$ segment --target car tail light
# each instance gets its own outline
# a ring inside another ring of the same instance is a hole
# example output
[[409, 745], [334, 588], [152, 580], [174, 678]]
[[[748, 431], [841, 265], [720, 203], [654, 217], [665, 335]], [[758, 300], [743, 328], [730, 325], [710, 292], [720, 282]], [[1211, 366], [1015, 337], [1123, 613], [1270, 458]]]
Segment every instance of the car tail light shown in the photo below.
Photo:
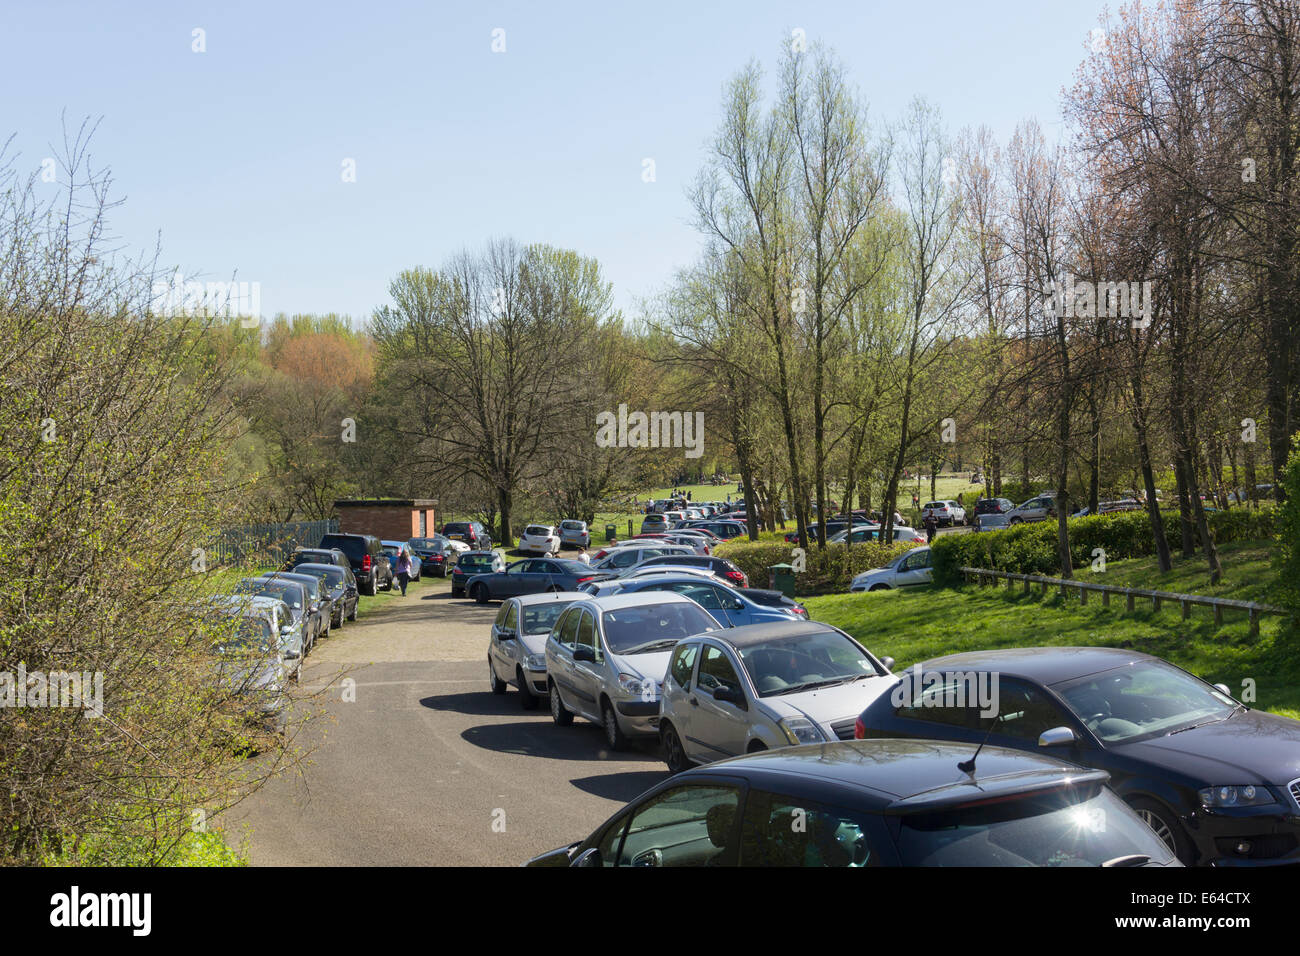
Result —
[[370, 571], [372, 564], [372, 557], [368, 554], [364, 554], [362, 561], [362, 571]]
[[860, 715], [855, 721], [855, 726], [854, 735], [855, 739], [866, 739], [866, 728]]
[[580, 577], [576, 579], [576, 584], [582, 584], [594, 580], [595, 575], [587, 575], [589, 576]]
[[804, 618], [808, 618], [808, 613], [805, 607], [797, 606], [792, 609], [795, 614]]
[[744, 573], [737, 570], [724, 572], [724, 576], [729, 580], [739, 583], [741, 587], [748, 587], [748, 582]]

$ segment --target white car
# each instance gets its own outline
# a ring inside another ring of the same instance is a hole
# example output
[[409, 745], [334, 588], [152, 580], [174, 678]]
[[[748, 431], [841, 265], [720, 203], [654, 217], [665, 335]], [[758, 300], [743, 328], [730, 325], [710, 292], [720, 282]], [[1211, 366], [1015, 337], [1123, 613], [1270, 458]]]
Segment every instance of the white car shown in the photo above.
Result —
[[932, 583], [932, 563], [931, 549], [927, 547], [919, 547], [907, 552], [894, 560], [884, 567], [864, 572], [855, 577], [851, 582], [850, 591], [855, 592], [895, 589]]
[[966, 520], [966, 510], [954, 500], [937, 500], [926, 503], [922, 510], [922, 522], [928, 516], [933, 515], [939, 526], [965, 524]]
[[517, 548], [521, 552], [537, 553], [546, 556], [558, 555], [561, 548], [561, 538], [556, 528], [551, 526], [535, 525], [528, 525], [524, 529]]
[[694, 555], [694, 550], [691, 546], [670, 544], [666, 542], [651, 542], [641, 539], [636, 543], [619, 547], [609, 551], [604, 557], [591, 563], [594, 571], [616, 574], [641, 563], [650, 558], [671, 554]]
[[[926, 543], [926, 537], [924, 533], [906, 526], [894, 526], [893, 531], [893, 538], [894, 542]], [[853, 530], [853, 542], [879, 541], [880, 525], [872, 525], [854, 525]], [[828, 538], [828, 543], [845, 543], [849, 533], [848, 528]]]

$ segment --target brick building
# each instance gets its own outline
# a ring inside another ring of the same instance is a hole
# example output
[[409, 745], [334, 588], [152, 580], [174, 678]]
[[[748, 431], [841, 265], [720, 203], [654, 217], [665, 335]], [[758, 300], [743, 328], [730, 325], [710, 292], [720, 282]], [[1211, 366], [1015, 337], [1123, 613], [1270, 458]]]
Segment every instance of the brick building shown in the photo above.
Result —
[[436, 514], [437, 499], [353, 499], [335, 500], [334, 507], [339, 518], [340, 533], [370, 534], [382, 539], [404, 541], [412, 537], [423, 537], [435, 533], [437, 525]]

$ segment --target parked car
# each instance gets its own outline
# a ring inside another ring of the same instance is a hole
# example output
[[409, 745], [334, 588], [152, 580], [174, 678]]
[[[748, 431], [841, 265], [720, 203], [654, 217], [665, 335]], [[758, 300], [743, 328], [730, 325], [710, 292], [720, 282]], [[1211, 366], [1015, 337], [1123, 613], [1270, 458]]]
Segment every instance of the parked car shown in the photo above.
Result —
[[449, 522], [444, 525], [441, 534], [448, 539], [466, 544], [470, 549], [482, 551], [492, 550], [492, 540], [489, 532], [482, 523], [475, 521], [465, 521], [463, 522]]
[[750, 580], [740, 568], [728, 559], [706, 555], [673, 553], [647, 556], [619, 573], [621, 577], [630, 571], [657, 566], [668, 566], [676, 568], [701, 568], [709, 571], [725, 580], [733, 587], [748, 588]]
[[763, 592], [765, 597], [773, 594], [778, 600], [754, 598], [755, 589], [738, 590], [719, 580], [666, 568], [663, 574], [643, 573], [607, 582], [591, 582], [599, 589], [591, 593], [598, 596], [666, 591], [682, 594], [698, 603], [723, 627], [737, 627], [761, 622], [803, 620], [807, 618], [807, 609], [778, 591]]
[[224, 620], [214, 648], [218, 659], [215, 676], [218, 684], [243, 702], [250, 719], [279, 732], [286, 730], [289, 704], [286, 689], [291, 671], [301, 667], [301, 657], [292, 668], [286, 666], [281, 636], [277, 634], [271, 615], [255, 609], [252, 602], [263, 599], [231, 598], [215, 598], [206, 612]]
[[1008, 524], [1013, 525], [1020, 523], [1044, 520], [1049, 517], [1057, 517], [1057, 511], [1054, 496], [1049, 496], [1044, 494], [1028, 500], [1006, 512]]
[[856, 740], [776, 749], [712, 763], [668, 778], [618, 811], [586, 839], [532, 858], [528, 866], [655, 866], [855, 867], [878, 866], [1178, 866], [1177, 861], [1130, 809], [1105, 786], [1106, 773], [1084, 770], [1048, 755], [985, 747], [969, 772], [958, 766], [969, 760], [974, 748], [941, 741]]
[[922, 521], [931, 516], [934, 517], [939, 526], [953, 526], [966, 524], [966, 510], [954, 500], [937, 500], [925, 503], [921, 512]]
[[518, 545], [518, 552], [540, 554], [548, 557], [559, 553], [562, 543], [561, 537], [556, 527], [532, 524], [525, 526]]
[[551, 591], [575, 591], [582, 584], [593, 579], [594, 575], [590, 565], [577, 560], [554, 558], [530, 558], [508, 564], [503, 570], [480, 572], [468, 578], [464, 585], [467, 594], [480, 604], [513, 596]]
[[974, 528], [974, 532], [987, 532], [1006, 528], [1010, 526], [1010, 522], [1007, 514], [1003, 513], [1001, 514], [987, 514], [977, 515], [975, 519]]
[[642, 521], [640, 529], [641, 533], [658, 532], [664, 532], [669, 530], [669, 523], [664, 514], [657, 512], [645, 516]]
[[666, 592], [587, 598], [570, 606], [553, 627], [546, 644], [547, 679], [552, 718], [557, 725], [567, 726], [577, 714], [602, 725], [610, 749], [624, 750], [630, 738], [656, 736], [662, 683], [671, 649], [679, 639], [719, 628], [717, 622], [695, 602], [681, 595]]
[[[1073, 763], [1109, 772], [1113, 789], [1148, 823], [1171, 852], [1185, 864], [1266, 865], [1300, 862], [1300, 721], [1251, 709], [1233, 698], [1225, 685], [1212, 685], [1163, 660], [1131, 650], [1103, 647], [1036, 647], [975, 652], [938, 658], [917, 665], [917, 672], [939, 677], [925, 690], [903, 696], [899, 707], [888, 696], [863, 709], [858, 737], [919, 737], [960, 741], [969, 747], [985, 739], [1001, 747], [1041, 752], [1048, 749]], [[967, 676], [997, 684], [996, 715], [990, 717], [966, 694], [960, 702], [950, 693]]]
[[624, 544], [606, 551], [603, 557], [599, 556], [592, 561], [591, 567], [593, 571], [615, 575], [650, 558], [666, 555], [680, 555], [694, 557], [694, 550], [691, 546], [670, 544], [666, 542], [650, 541], [641, 540]]
[[590, 547], [591, 541], [590, 531], [586, 522], [570, 519], [560, 521], [559, 530], [562, 545], [570, 545], [583, 548]]
[[404, 552], [407, 556], [410, 565], [409, 580], [414, 581], [420, 579], [422, 570], [422, 560], [414, 554], [408, 542], [392, 540], [381, 540], [381, 544], [388, 558], [395, 577], [399, 558]]
[[[301, 659], [309, 653], [314, 641], [315, 627], [309, 616], [310, 598], [305, 585], [294, 581], [282, 580], [271, 581], [263, 578], [245, 578], [236, 584], [233, 590], [234, 595], [274, 599], [285, 604], [291, 616], [292, 628], [287, 638], [288, 645], [298, 647], [297, 656]], [[277, 633], [283, 634], [282, 625], [277, 624]]]
[[932, 558], [929, 546], [915, 548], [896, 558], [884, 567], [863, 572], [852, 579], [850, 592], [882, 590], [929, 584], [932, 580]]
[[504, 559], [500, 553], [493, 551], [468, 551], [460, 554], [451, 576], [451, 593], [453, 597], [465, 596], [467, 582], [472, 577], [482, 573], [503, 571], [506, 567]]
[[303, 564], [294, 569], [298, 573], [312, 575], [321, 579], [327, 591], [330, 602], [330, 627], [342, 627], [345, 620], [355, 621], [359, 602], [359, 589], [350, 568], [321, 564]]
[[571, 604], [588, 596], [580, 592], [553, 592], [526, 595], [510, 598], [503, 602], [492, 626], [488, 649], [490, 688], [494, 694], [504, 694], [509, 683], [517, 687], [523, 709], [528, 710], [536, 709], [540, 701], [547, 697], [545, 646], [548, 635], [562, 611]]
[[328, 533], [322, 537], [319, 547], [323, 549], [337, 548], [346, 555], [359, 587], [360, 593], [371, 596], [375, 595], [379, 589], [390, 590], [394, 577], [392, 567], [379, 539], [373, 535], [357, 534]]
[[307, 619], [306, 626], [310, 633], [309, 647], [313, 646], [317, 639], [328, 636], [333, 609], [327, 588], [323, 581], [315, 575], [296, 572], [267, 572], [254, 579], [273, 582], [280, 581], [290, 581], [304, 585], [309, 600], [306, 610]]
[[292, 571], [298, 565], [307, 563], [326, 564], [332, 564], [344, 567], [350, 567], [349, 559], [342, 551], [336, 548], [323, 549], [317, 548], [297, 548], [280, 568], [285, 571]]
[[277, 597], [250, 593], [251, 589], [237, 589], [235, 594], [214, 596], [210, 604], [215, 610], [242, 621], [259, 621], [267, 625], [265, 629], [259, 626], [241, 627], [239, 631], [260, 634], [269, 633], [274, 646], [278, 649], [284, 673], [295, 680], [299, 679], [306, 650], [303, 640], [303, 628], [295, 621], [292, 611], [286, 603]]
[[678, 643], [670, 659], [661, 702], [659, 732], [670, 771], [678, 773], [692, 765], [764, 749], [853, 738], [858, 713], [898, 682], [889, 678], [892, 658], [877, 659], [848, 635], [830, 625], [786, 619], [693, 636]]
[[[925, 543], [927, 539], [924, 533], [916, 529], [904, 526], [894, 526], [892, 532], [893, 542], [902, 542]], [[857, 543], [880, 540], [881, 528], [877, 525], [855, 525], [852, 532], [853, 542]], [[849, 532], [847, 528], [828, 539], [828, 544], [846, 542]]]
[[1002, 497], [986, 497], [977, 500], [974, 507], [974, 514], [977, 519], [981, 516], [991, 514], [1003, 514], [1008, 512], [1014, 507], [1014, 503], [1009, 499]]
[[447, 577], [460, 554], [471, 549], [464, 542], [453, 541], [441, 535], [435, 535], [428, 537], [411, 539], [407, 542], [410, 546], [413, 554], [421, 561], [421, 574], [436, 574], [441, 577]]

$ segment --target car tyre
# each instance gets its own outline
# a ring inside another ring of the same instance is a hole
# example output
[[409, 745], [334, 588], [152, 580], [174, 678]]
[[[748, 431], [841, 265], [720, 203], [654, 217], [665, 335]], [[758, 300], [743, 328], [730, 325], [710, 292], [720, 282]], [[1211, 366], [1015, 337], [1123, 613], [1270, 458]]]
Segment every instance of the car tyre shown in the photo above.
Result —
[[881, 583], [877, 583], [872, 585], [868, 590], [870, 592], [886, 590], [890, 589], [889, 585]]
[[520, 696], [520, 701], [522, 709], [530, 711], [537, 709], [540, 703], [539, 699], [528, 687], [525, 675], [521, 669], [517, 671], [518, 688]]
[[694, 764], [687, 756], [679, 736], [671, 723], [664, 722], [660, 729], [660, 737], [666, 763], [670, 772], [674, 774], [679, 773], [691, 768]]
[[1138, 815], [1185, 866], [1192, 866], [1196, 861], [1196, 854], [1193, 844], [1174, 813], [1163, 804], [1150, 798], [1136, 797], [1128, 802]]
[[619, 726], [616, 713], [611, 703], [606, 699], [602, 704], [602, 725], [604, 729], [606, 740], [611, 750], [620, 751], [627, 749], [630, 741]]
[[565, 708], [561, 699], [557, 688], [554, 682], [549, 682], [550, 709], [554, 723], [559, 726], [568, 726], [572, 724], [574, 715]]
[[480, 583], [476, 583], [471, 590], [470, 595], [478, 604], [486, 604], [489, 599], [489, 593], [486, 585]]
[[492, 693], [498, 695], [502, 695], [506, 693], [507, 687], [507, 683], [499, 678], [496, 673], [490, 657], [488, 659], [490, 685]]
[[347, 615], [347, 620], [355, 622], [357, 618], [357, 613], [359, 601], [352, 606], [351, 612]]

